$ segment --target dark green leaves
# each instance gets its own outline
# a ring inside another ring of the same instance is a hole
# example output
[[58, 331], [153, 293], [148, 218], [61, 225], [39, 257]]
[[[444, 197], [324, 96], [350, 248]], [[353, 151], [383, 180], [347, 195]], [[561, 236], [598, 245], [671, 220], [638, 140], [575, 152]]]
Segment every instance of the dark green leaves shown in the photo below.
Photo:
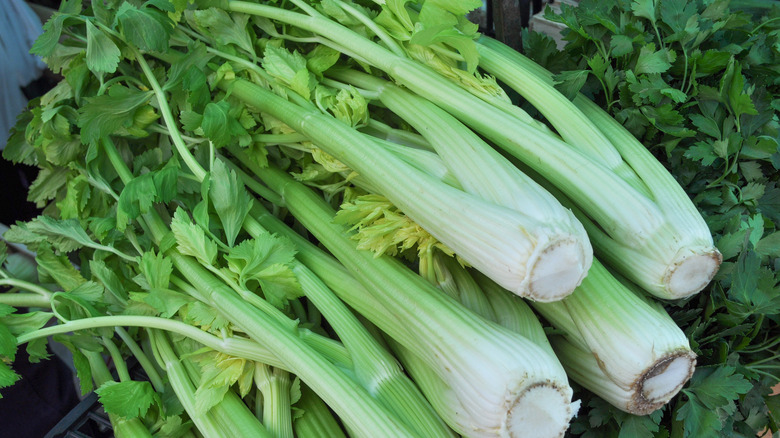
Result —
[[82, 143], [87, 144], [104, 136], [112, 134], [121, 129], [133, 126], [134, 118], [146, 103], [147, 105], [154, 92], [136, 90], [120, 85], [114, 85], [108, 89], [108, 94], [104, 95], [86, 98], [86, 104], [79, 109], [78, 125], [81, 129], [81, 137]]
[[[744, 2], [721, 0], [694, 2], [679, 0], [630, 0], [615, 2], [581, 0], [576, 8], [562, 7], [561, 15], [552, 18], [569, 28], [563, 32], [568, 43], [561, 53], [552, 53], [549, 41], [532, 35], [524, 39], [526, 54], [558, 74], [559, 88], [568, 96], [581, 91], [607, 109], [660, 159], [695, 201], [723, 253], [724, 262], [713, 284], [691, 301], [665, 305], [687, 333], [699, 357], [699, 369], [687, 388], [670, 405], [655, 436], [708, 437], [725, 434], [756, 435], [769, 423], [765, 398], [749, 396], [767, 385], [763, 372], [777, 375], [776, 349], [778, 337], [777, 318], [780, 311], [778, 263], [780, 220], [778, 129], [779, 90], [777, 76], [780, 58], [770, 47], [779, 47], [778, 10], [764, 7], [748, 8]], [[593, 428], [622, 421], [620, 414], [601, 409], [597, 404], [589, 403], [588, 421], [576, 418], [572, 430], [587, 436], [614, 436], [609, 431]], [[621, 424], [620, 432], [641, 435], [642, 428], [630, 422]]]
[[244, 14], [228, 14], [224, 9], [213, 7], [208, 9], [192, 11], [187, 11], [187, 16], [190, 21], [214, 39], [218, 46], [234, 45], [248, 53], [254, 53], [251, 32], [247, 27], [248, 20], [249, 16]]
[[129, 222], [150, 209], [155, 202], [167, 202], [173, 199], [177, 192], [178, 165], [173, 160], [159, 170], [143, 174], [130, 181], [121, 192], [117, 205], [116, 216], [116, 226], [118, 230], [123, 231]]
[[638, 75], [643, 74], [664, 73], [670, 68], [674, 58], [671, 53], [665, 50], [656, 50], [654, 44], [648, 44], [640, 49], [636, 63], [634, 67], [634, 73]]
[[232, 107], [228, 102], [223, 100], [217, 103], [212, 102], [206, 105], [201, 124], [204, 134], [213, 141], [216, 146], [221, 147], [233, 143], [238, 136], [246, 136], [247, 132], [232, 113]]
[[111, 73], [115, 72], [120, 60], [121, 52], [117, 46], [106, 33], [94, 26], [91, 21], [87, 21], [86, 24], [87, 45], [86, 58], [87, 67], [92, 71], [96, 73]]
[[745, 93], [745, 81], [740, 64], [734, 62], [732, 58], [720, 84], [721, 99], [727, 106], [734, 117], [739, 118], [744, 114], [753, 115], [757, 114], [755, 107], [749, 95]]
[[727, 415], [735, 411], [734, 401], [741, 395], [747, 393], [753, 386], [740, 374], [735, 374], [735, 368], [724, 366], [715, 368], [698, 368], [687, 388], [682, 391], [689, 399], [677, 412], [677, 420], [683, 421], [685, 425], [685, 437], [707, 437], [715, 435], [723, 428], [720, 411]]
[[173, 28], [173, 23], [164, 11], [146, 5], [140, 8], [136, 8], [131, 2], [123, 2], [116, 13], [116, 20], [120, 26], [123, 35], [132, 44], [145, 51], [151, 51], [164, 52], [169, 48], [168, 41]]

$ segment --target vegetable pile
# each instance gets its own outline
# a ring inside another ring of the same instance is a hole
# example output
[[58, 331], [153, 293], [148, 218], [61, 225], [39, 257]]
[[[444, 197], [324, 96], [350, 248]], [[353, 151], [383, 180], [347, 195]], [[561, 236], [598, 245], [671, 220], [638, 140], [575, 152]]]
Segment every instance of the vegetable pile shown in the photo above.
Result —
[[[551, 71], [559, 91], [578, 102], [583, 94], [606, 110], [665, 163], [692, 198], [713, 233], [725, 261], [711, 286], [690, 299], [666, 303], [667, 310], [692, 341], [693, 350], [698, 354], [697, 371], [685, 389], [663, 411], [642, 419], [643, 435], [700, 436], [728, 435], [751, 436], [768, 426], [777, 433], [780, 396], [775, 388], [780, 380], [780, 358], [777, 353], [780, 342], [780, 264], [780, 216], [778, 208], [780, 158], [778, 120], [780, 105], [780, 5], [776, 2], [742, 0], [681, 2], [675, 0], [599, 2], [583, 0], [578, 8], [563, 7], [559, 16], [547, 11], [546, 18], [565, 24], [565, 48], [559, 52], [551, 39], [539, 34], [525, 35], [524, 53]], [[571, 429], [597, 437], [620, 432], [636, 436], [637, 422], [633, 420], [627, 427], [623, 415], [596, 399], [582, 401], [592, 408]]]
[[[751, 389], [748, 379], [737, 377], [738, 362], [701, 371], [712, 360], [697, 331], [680, 328], [688, 321], [718, 312], [715, 300], [726, 294], [707, 285], [742, 285], [756, 307], [712, 341], [740, 335], [741, 348], [755, 353], [755, 373], [766, 377], [750, 411], [754, 433], [773, 423], [764, 396], [772, 374], [760, 370], [776, 362], [777, 284], [773, 276], [737, 276], [750, 262], [763, 272], [777, 247], [752, 230], [713, 241], [711, 227], [680, 183], [607, 105], [605, 111], [570, 83], [561, 94], [550, 71], [497, 41], [480, 35], [465, 15], [482, 2], [297, 0], [275, 3], [217, 0], [64, 1], [31, 50], [64, 79], [20, 116], [3, 156], [40, 169], [28, 197], [44, 210], [40, 217], [13, 225], [3, 236], [9, 245], [23, 244], [36, 253], [34, 268], [0, 246], [0, 348], [0, 387], [16, 382], [13, 361], [21, 345], [34, 362], [48, 357], [48, 338], [69, 347], [83, 392], [96, 391], [117, 436], [544, 437], [583, 432], [583, 423], [631, 434], [631, 427], [657, 431], [672, 402], [679, 436], [705, 436], [725, 424], [697, 424], [694, 409], [719, 407]], [[770, 121], [744, 120], [737, 114], [749, 145], [764, 150], [778, 143]], [[742, 102], [742, 114], [755, 96], [733, 77], [725, 95]], [[709, 379], [733, 385], [722, 393], [696, 392]], [[129, 362], [137, 362], [147, 379], [131, 376]]]

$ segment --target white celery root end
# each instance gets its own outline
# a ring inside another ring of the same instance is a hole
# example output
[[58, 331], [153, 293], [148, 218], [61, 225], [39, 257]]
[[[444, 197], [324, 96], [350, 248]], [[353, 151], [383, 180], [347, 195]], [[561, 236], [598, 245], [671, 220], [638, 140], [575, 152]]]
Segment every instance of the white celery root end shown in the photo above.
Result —
[[549, 302], [561, 300], [573, 292], [586, 276], [592, 262], [592, 257], [588, 254], [580, 241], [572, 240], [560, 240], [546, 246], [530, 267], [529, 299], [540, 302]]
[[509, 430], [509, 437], [513, 438], [530, 437], [540, 438], [555, 437], [563, 437], [568, 427], [571, 419], [575, 416], [579, 406], [579, 401], [571, 403], [570, 398], [559, 388], [553, 385], [545, 384], [537, 384], [522, 393], [509, 410], [507, 417], [507, 426]]
[[646, 415], [660, 408], [679, 392], [692, 375], [695, 369], [696, 361], [694, 353], [690, 351], [685, 351], [677, 354], [668, 356], [658, 362], [638, 379], [637, 383], [639, 387], [632, 402], [633, 406], [629, 406], [629, 412], [636, 415]]
[[717, 272], [722, 260], [722, 256], [718, 250], [714, 248], [708, 251], [679, 257], [669, 268], [665, 276], [664, 281], [667, 290], [672, 298], [678, 299], [687, 297], [697, 293], [707, 286]]

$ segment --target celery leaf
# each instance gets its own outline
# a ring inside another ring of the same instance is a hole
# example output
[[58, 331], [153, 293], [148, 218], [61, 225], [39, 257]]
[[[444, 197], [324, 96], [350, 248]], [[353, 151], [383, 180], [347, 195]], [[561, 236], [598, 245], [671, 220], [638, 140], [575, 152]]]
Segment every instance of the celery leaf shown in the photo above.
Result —
[[150, 408], [155, 404], [160, 405], [161, 401], [158, 394], [154, 390], [148, 381], [137, 381], [131, 380], [122, 382], [110, 381], [106, 382], [95, 391], [99, 397], [99, 401], [103, 406], [106, 412], [127, 418], [144, 417]]
[[149, 51], [164, 52], [169, 47], [168, 40], [173, 30], [173, 23], [165, 12], [146, 6], [138, 8], [129, 2], [123, 2], [116, 13], [116, 21], [120, 25], [123, 35], [129, 42], [145, 51]]
[[14, 360], [17, 348], [17, 339], [11, 332], [4, 324], [0, 324], [0, 356], [4, 356], [8, 358], [12, 361]]
[[248, 281], [255, 280], [260, 284], [266, 300], [278, 307], [282, 307], [288, 300], [301, 296], [300, 287], [294, 274], [289, 265], [294, 260], [295, 248], [288, 240], [271, 235], [267, 235], [244, 241], [232, 248], [225, 258], [228, 263], [228, 268], [239, 276], [240, 281], [245, 285]]
[[81, 129], [81, 137], [82, 143], [87, 144], [104, 136], [109, 135], [123, 128], [127, 128], [133, 125], [133, 117], [137, 110], [149, 102], [153, 95], [153, 91], [143, 91], [135, 90], [119, 85], [110, 86], [107, 94], [85, 98], [85, 104], [79, 108], [78, 125]]
[[204, 133], [216, 146], [221, 147], [235, 142], [235, 137], [247, 136], [247, 131], [239, 122], [231, 112], [232, 108], [228, 101], [223, 100], [217, 103], [211, 102], [206, 105], [201, 123]]
[[[11, 367], [4, 362], [0, 360], [0, 388], [3, 388], [11, 386], [19, 380], [21, 379], [21, 376], [14, 371]], [[0, 399], [2, 396], [0, 394]]]
[[87, 281], [63, 254], [59, 256], [54, 253], [50, 245], [46, 242], [41, 242], [37, 248], [36, 262], [38, 263], [38, 270], [40, 278], [51, 278], [66, 291], [72, 290]]
[[93, 25], [91, 21], [86, 21], [87, 48], [86, 53], [86, 59], [87, 67], [92, 71], [96, 73], [111, 73], [115, 72], [120, 61], [121, 53], [117, 46], [105, 32]]
[[175, 211], [173, 219], [170, 225], [176, 239], [178, 249], [182, 254], [193, 256], [205, 265], [213, 265], [216, 259], [218, 249], [217, 244], [207, 237], [203, 229], [192, 222], [188, 214], [180, 208]]
[[252, 199], [242, 182], [238, 178], [237, 174], [232, 170], [221, 160], [215, 160], [209, 176], [210, 180], [209, 197], [221, 221], [226, 237], [228, 246], [233, 246], [244, 221], [251, 207]]
[[208, 9], [192, 11], [192, 13], [187, 15], [188, 19], [197, 26], [207, 31], [220, 46], [233, 45], [249, 53], [254, 53], [251, 34], [247, 27], [249, 15], [235, 13], [229, 14], [224, 10], [216, 7], [212, 7]]
[[172, 261], [161, 253], [155, 254], [154, 251], [147, 251], [141, 257], [139, 266], [148, 283], [151, 288], [158, 288], [163, 289], [169, 286], [170, 277], [173, 271]]

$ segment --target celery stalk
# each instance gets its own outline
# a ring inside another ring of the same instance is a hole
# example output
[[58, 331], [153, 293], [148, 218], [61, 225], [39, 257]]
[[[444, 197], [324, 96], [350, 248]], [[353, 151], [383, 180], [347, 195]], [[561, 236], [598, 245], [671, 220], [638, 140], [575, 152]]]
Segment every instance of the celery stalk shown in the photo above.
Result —
[[[662, 224], [655, 230], [634, 236], [619, 234], [607, 229], [602, 232], [591, 232], [593, 243], [600, 257], [654, 295], [667, 299], [683, 298], [696, 293], [705, 287], [714, 276], [721, 262], [721, 255], [715, 247], [708, 227], [688, 196], [663, 165], [625, 128], [597, 105], [579, 93], [572, 102], [555, 89], [552, 74], [521, 54], [497, 41], [483, 36], [477, 45], [480, 52], [480, 66], [517, 91], [544, 114], [567, 142], [604, 163], [627, 184], [638, 190], [657, 207], [657, 215]], [[585, 204], [578, 202], [587, 215], [591, 214]]]
[[[511, 436], [530, 426], [538, 426], [532, 417], [520, 413], [539, 409], [550, 415], [550, 420], [537, 430], [541, 436], [557, 436], [565, 430], [572, 414], [571, 391], [556, 359], [525, 338], [480, 318], [437, 290], [426, 281], [387, 256], [375, 258], [371, 253], [357, 250], [344, 227], [332, 222], [334, 212], [321, 198], [281, 171], [267, 167], [257, 175], [286, 200], [287, 206], [296, 218], [334, 254], [387, 312], [370, 312], [366, 315], [380, 328], [425, 362], [450, 388], [449, 407], [438, 411], [457, 432], [471, 436]], [[538, 408], [532, 400], [538, 395], [544, 401]], [[344, 294], [341, 298], [350, 303], [350, 296]]]

